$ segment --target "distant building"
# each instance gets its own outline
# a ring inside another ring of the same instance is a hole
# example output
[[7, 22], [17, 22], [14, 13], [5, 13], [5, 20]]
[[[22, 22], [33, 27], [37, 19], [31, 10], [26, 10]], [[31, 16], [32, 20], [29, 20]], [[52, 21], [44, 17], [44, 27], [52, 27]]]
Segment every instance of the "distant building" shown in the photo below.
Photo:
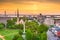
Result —
[[7, 20], [11, 20], [16, 17], [17, 17], [17, 20], [16, 24], [23, 23], [24, 20], [20, 19], [21, 16], [23, 17], [27, 17], [29, 20], [29, 22], [33, 20], [35, 20], [40, 24], [44, 23], [48, 25], [53, 25], [57, 23], [60, 23], [60, 15], [42, 15], [41, 13], [38, 15], [33, 15], [35, 16], [32, 15], [19, 15], [19, 11], [18, 8], [16, 14], [17, 12], [17, 16], [16, 15], [14, 16], [5, 14], [8, 12], [4, 11], [4, 15], [0, 15], [0, 23], [2, 23], [7, 24]]
[[24, 22], [22, 18], [19, 22], [19, 24], [23, 24]]
[[37, 16], [37, 18], [38, 22], [42, 24], [44, 22], [45, 18], [45, 16], [44, 16], [41, 14]]
[[54, 21], [54, 16], [50, 15], [49, 16], [47, 15], [43, 15], [41, 14], [37, 16], [38, 23], [42, 24], [43, 23], [47, 24], [48, 25], [54, 25], [55, 19]]
[[33, 20], [33, 18], [30, 14], [28, 18], [29, 20]]
[[50, 25], [54, 25], [54, 20], [51, 18], [46, 18], [44, 22], [45, 24]]

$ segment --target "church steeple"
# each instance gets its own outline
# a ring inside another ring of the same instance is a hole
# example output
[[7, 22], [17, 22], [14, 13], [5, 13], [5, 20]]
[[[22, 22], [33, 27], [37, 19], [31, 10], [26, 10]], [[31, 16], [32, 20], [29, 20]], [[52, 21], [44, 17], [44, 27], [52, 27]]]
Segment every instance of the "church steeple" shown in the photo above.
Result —
[[19, 24], [19, 9], [17, 9], [17, 24]]
[[17, 9], [17, 16], [19, 19], [19, 9]]
[[6, 9], [4, 12], [4, 16], [6, 17], [7, 16], [6, 13]]

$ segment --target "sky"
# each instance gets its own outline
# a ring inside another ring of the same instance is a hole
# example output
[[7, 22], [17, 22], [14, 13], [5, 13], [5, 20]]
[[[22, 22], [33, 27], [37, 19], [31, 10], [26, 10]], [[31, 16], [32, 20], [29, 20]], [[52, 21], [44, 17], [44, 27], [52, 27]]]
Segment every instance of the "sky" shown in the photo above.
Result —
[[59, 15], [60, 13], [60, 0], [0, 0], [0, 14], [4, 14], [5, 9], [8, 15], [9, 14], [15, 14], [17, 9], [19, 9], [19, 13], [21, 14], [25, 14], [28, 15], [26, 14], [36, 15], [41, 13], [45, 15], [45, 14], [48, 15]]

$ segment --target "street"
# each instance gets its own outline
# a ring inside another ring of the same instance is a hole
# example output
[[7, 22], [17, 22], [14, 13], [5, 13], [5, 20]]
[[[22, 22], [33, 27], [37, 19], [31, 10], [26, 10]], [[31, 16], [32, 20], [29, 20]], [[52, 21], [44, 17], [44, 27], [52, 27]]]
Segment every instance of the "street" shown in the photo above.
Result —
[[[48, 29], [47, 34], [47, 40], [58, 40], [58, 37], [54, 36], [54, 34], [50, 31]], [[60, 40], [60, 39], [59, 38], [59, 40]]]

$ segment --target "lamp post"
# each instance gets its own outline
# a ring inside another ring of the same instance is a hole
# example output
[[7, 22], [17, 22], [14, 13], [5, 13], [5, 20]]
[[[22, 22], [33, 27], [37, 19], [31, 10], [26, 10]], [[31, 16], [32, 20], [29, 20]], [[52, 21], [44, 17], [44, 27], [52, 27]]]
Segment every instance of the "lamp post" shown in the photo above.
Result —
[[26, 40], [26, 36], [25, 33], [26, 35], [25, 28], [25, 22], [23, 22], [23, 36], [22, 34], [23, 40]]

